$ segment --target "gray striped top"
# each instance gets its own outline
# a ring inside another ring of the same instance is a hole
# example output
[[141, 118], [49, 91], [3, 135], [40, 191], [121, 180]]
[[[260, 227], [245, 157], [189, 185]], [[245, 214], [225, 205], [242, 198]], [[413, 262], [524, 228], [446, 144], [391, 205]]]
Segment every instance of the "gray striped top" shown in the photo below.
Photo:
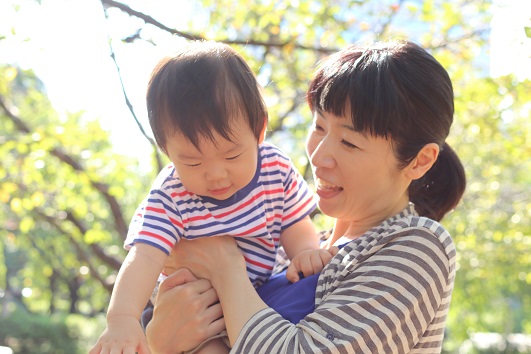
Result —
[[455, 275], [455, 248], [450, 235], [438, 222], [419, 216], [411, 203], [406, 209], [344, 246], [322, 271], [316, 289], [315, 310], [296, 325], [292, 324], [270, 308], [260, 311], [251, 318], [242, 330], [231, 352], [248, 354], [303, 353], [440, 353]]

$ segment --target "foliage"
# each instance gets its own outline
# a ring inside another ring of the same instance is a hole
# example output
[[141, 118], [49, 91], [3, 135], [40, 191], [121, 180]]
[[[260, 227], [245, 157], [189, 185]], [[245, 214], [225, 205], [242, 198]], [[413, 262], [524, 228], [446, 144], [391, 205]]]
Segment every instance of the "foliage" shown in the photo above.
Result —
[[18, 354], [48, 353], [53, 354], [70, 354], [78, 352], [77, 343], [78, 339], [76, 334], [70, 330], [65, 321], [65, 316], [56, 316], [52, 318], [41, 315], [31, 315], [22, 311], [17, 311], [0, 321], [0, 344], [6, 345], [13, 349], [14, 352]]
[[[303, 99], [307, 84], [318, 61], [347, 43], [376, 39], [409, 38], [423, 45], [447, 68], [454, 83], [456, 115], [449, 142], [461, 156], [467, 172], [468, 187], [462, 204], [442, 222], [453, 236], [458, 250], [458, 271], [448, 323], [445, 350], [454, 353], [472, 332], [531, 333], [531, 273], [530, 269], [531, 229], [531, 82], [509, 77], [490, 78], [486, 68], [491, 0], [458, 0], [450, 2], [439, 0], [412, 1], [398, 0], [286, 1], [262, 0], [253, 2], [200, 0], [193, 3], [189, 22], [161, 23], [150, 17], [146, 2], [133, 9], [110, 0], [101, 0], [107, 9], [107, 22], [123, 24], [108, 36], [113, 49], [126, 53], [128, 48], [149, 43], [151, 48], [178, 44], [190, 36], [229, 42], [244, 55], [262, 83], [270, 117], [268, 139], [287, 151], [301, 171], [310, 179], [303, 145], [310, 114]], [[121, 248], [127, 223], [152, 177], [140, 168], [137, 160], [114, 153], [107, 132], [86, 112], [58, 113], [50, 105], [43, 84], [32, 73], [4, 63], [0, 68], [0, 146], [0, 289], [34, 313], [70, 312], [92, 316], [105, 310], [116, 271], [124, 254]], [[320, 225], [327, 226], [327, 220], [317, 215]], [[124, 56], [118, 65], [128, 62]], [[168, 41], [168, 32], [175, 35]]]
[[474, 85], [464, 85], [458, 89], [459, 123], [455, 128], [455, 143], [465, 160], [469, 184], [463, 204], [452, 216], [448, 225], [453, 231], [458, 250], [459, 266], [450, 316], [450, 328], [461, 334], [458, 339], [463, 339], [470, 332], [531, 333], [530, 313], [531, 297], [531, 283], [529, 251], [531, 244], [531, 194], [530, 190], [531, 150], [526, 142], [531, 132], [530, 116], [531, 82], [527, 81], [516, 83], [509, 77], [496, 79], [483, 79]]
[[32, 301], [27, 303], [31, 311], [83, 313], [91, 315], [105, 309], [109, 290], [123, 255], [120, 245], [126, 233], [125, 215], [131, 215], [140, 196], [143, 179], [138, 177], [138, 162], [112, 153], [107, 133], [100, 128], [98, 121], [86, 118], [83, 112], [60, 115], [54, 111], [43, 91], [43, 85], [31, 71], [23, 71], [5, 65], [0, 68], [0, 96], [4, 109], [0, 114], [1, 143], [0, 153], [3, 157], [0, 163], [1, 179], [0, 189], [1, 209], [0, 234], [4, 244], [5, 270], [10, 276], [5, 282], [5, 289], [20, 298], [22, 288], [32, 289]]

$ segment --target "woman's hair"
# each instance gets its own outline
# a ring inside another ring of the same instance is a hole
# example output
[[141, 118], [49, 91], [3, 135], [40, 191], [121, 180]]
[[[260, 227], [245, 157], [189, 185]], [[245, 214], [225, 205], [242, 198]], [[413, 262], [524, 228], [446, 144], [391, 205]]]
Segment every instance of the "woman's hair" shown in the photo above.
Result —
[[231, 128], [231, 120], [241, 116], [247, 119], [250, 127], [258, 139], [267, 121], [267, 109], [263, 100], [255, 75], [241, 56], [228, 45], [210, 41], [193, 41], [171, 56], [162, 59], [153, 70], [148, 86], [146, 98], [149, 121], [158, 146], [166, 153], [166, 140], [169, 135], [178, 131], [191, 141], [195, 146], [199, 148], [199, 138], [204, 137], [213, 140], [213, 130], [229, 141], [232, 137]]
[[459, 202], [464, 192], [466, 184], [464, 169], [457, 155], [445, 141], [449, 133], [454, 114], [453, 87], [447, 72], [436, 59], [420, 46], [410, 42], [397, 41], [377, 43], [367, 46], [352, 45], [334, 54], [321, 63], [310, 85], [307, 95], [307, 100], [312, 111], [321, 110], [341, 117], [350, 112], [354, 128], [360, 132], [365, 132], [376, 137], [390, 138], [400, 168], [404, 168], [415, 158], [422, 147], [429, 143], [437, 143], [441, 149], [437, 160], [430, 170], [420, 179], [412, 181], [408, 190], [410, 200], [414, 203], [419, 214], [438, 221]]

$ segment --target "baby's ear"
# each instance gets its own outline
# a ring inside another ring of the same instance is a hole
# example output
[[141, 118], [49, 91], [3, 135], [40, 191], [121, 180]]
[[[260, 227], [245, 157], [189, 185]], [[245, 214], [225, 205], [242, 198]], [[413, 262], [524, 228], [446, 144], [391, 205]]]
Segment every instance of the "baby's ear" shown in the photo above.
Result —
[[267, 118], [264, 123], [264, 125], [262, 129], [258, 140], [258, 144], [261, 144], [265, 139], [267, 128]]
[[424, 146], [418, 153], [414, 160], [410, 163], [408, 167], [407, 176], [413, 180], [421, 178], [433, 165], [436, 161], [440, 150], [438, 145], [435, 143], [429, 143]]

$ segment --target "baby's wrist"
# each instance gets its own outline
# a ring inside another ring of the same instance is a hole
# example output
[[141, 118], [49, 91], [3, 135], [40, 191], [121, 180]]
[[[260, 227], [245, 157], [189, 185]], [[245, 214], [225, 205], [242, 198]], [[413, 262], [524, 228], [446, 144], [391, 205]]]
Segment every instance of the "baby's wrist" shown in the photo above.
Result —
[[127, 321], [138, 321], [138, 320], [133, 314], [121, 313], [115, 313], [111, 311], [109, 311], [106, 316], [108, 325], [109, 324], [116, 323], [123, 323]]

